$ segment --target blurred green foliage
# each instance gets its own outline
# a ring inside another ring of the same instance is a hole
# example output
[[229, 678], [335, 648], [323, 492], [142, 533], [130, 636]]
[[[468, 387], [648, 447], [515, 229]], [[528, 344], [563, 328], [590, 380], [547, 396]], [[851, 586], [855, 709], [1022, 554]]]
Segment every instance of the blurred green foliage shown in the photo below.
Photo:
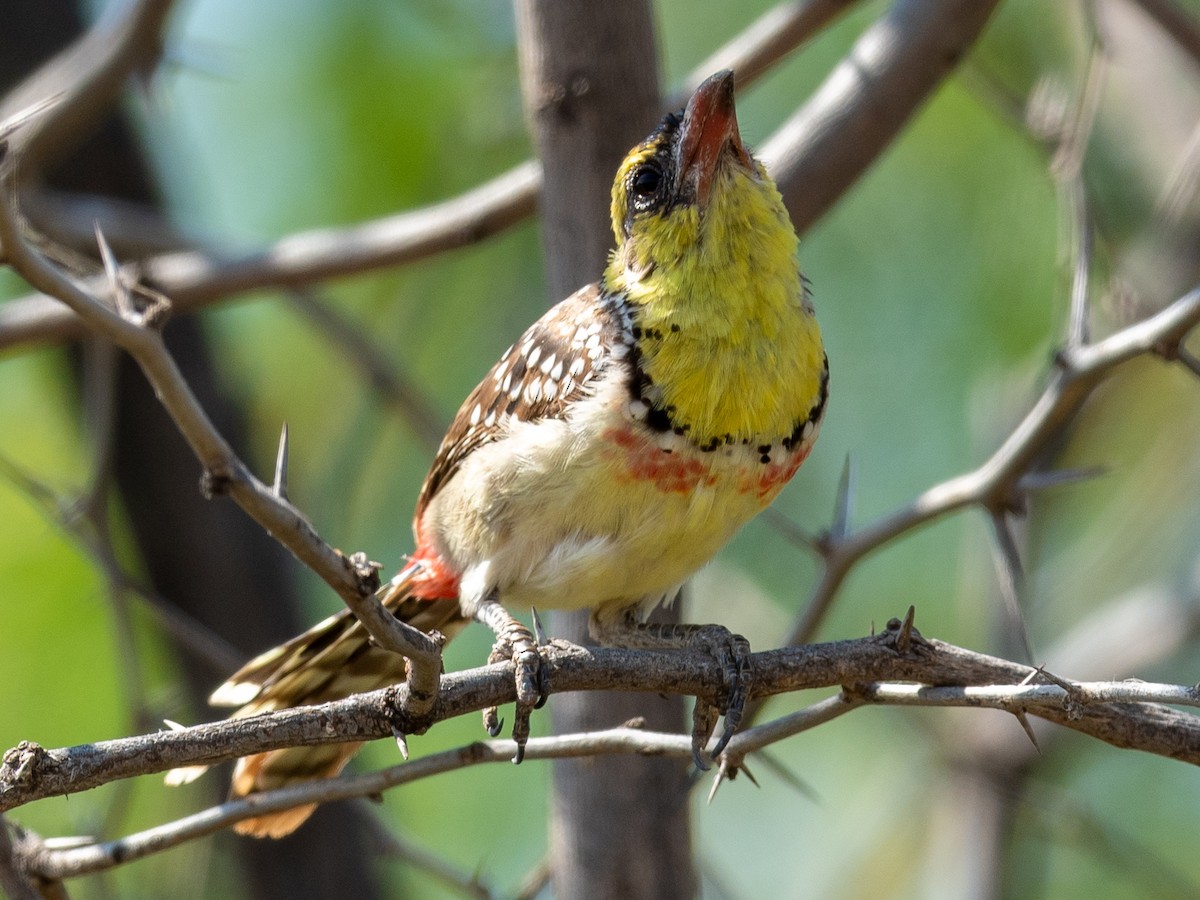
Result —
[[[802, 243], [802, 263], [812, 282], [832, 366], [832, 402], [820, 444], [777, 508], [815, 534], [828, 524], [843, 460], [852, 456], [858, 477], [852, 521], [861, 525], [986, 458], [1031, 405], [1064, 329], [1068, 281], [1061, 208], [1045, 150], [979, 88], [980, 73], [1020, 99], [1048, 75], [1075, 97], [1083, 80], [1083, 21], [1070, 6], [1015, 0], [1004, 5], [969, 64], [971, 77], [950, 79], [896, 144]], [[254, 246], [299, 229], [369, 218], [443, 199], [502, 171], [531, 152], [519, 102], [512, 16], [503, 3], [361, 0], [349, 2], [193, 0], [175, 17], [171, 59], [138, 112], [173, 213], [184, 227], [222, 246]], [[992, 715], [868, 709], [773, 748], [772, 758], [802, 778], [819, 799], [804, 797], [762, 763], [754, 767], [763, 791], [741, 779], [696, 812], [697, 850], [709, 877], [738, 896], [963, 897], [963, 863], [940, 842], [962, 796], [948, 766], [957, 733]], [[1106, 477], [1038, 495], [1022, 537], [1028, 576], [1024, 599], [1035, 648], [1044, 649], [1094, 611], [1139, 590], [1182, 592], [1194, 601], [1197, 578], [1200, 387], [1180, 370], [1147, 361], [1128, 367], [1087, 406], [1056, 466], [1109, 466]], [[255, 429], [245, 457], [266, 473], [281, 421], [292, 426], [291, 495], [327, 538], [396, 567], [409, 545], [409, 511], [431, 453], [366, 387], [354, 369], [279, 296], [253, 296], [205, 311], [203, 321], [220, 351], [222, 378], [246, 405]], [[1192, 768], [1064, 737], [1038, 761], [1005, 861], [1017, 896], [1118, 898], [1200, 891], [1190, 839], [1200, 825], [1200, 780]], [[0, 747], [28, 738], [56, 747], [132, 732], [104, 581], [69, 535], [8, 479], [0, 479]], [[387, 273], [330, 284], [321, 294], [369, 335], [448, 417], [490, 362], [547, 303], [535, 224], [526, 224], [481, 245]], [[847, 581], [822, 634], [858, 637], [915, 603], [925, 633], [994, 652], [999, 605], [986, 521], [971, 511], [907, 536], [864, 561]], [[509, 891], [544, 852], [547, 766], [472, 769], [390, 793], [380, 813], [415, 840]], [[67, 497], [87, 482], [89, 457], [61, 349], [0, 358], [0, 454]], [[697, 580], [692, 619], [722, 621], [764, 648], [777, 641], [811, 588], [817, 563], [760, 520]], [[1117, 89], [1103, 106], [1086, 173], [1102, 229], [1098, 273], [1112, 271], [1146, 227], [1164, 147], [1122, 130], [1130, 100]], [[44, 834], [122, 833], [195, 808], [200, 793], [147, 780], [23, 808], [14, 817]], [[751, 142], [762, 142], [883, 8], [868, 2], [742, 96], [740, 119]], [[664, 76], [668, 86], [770, 4], [666, 1], [659, 5]], [[217, 864], [228, 837], [138, 863], [108, 880], [123, 896], [233, 896]], [[170, 716], [180, 700], [155, 627], [138, 615], [141, 677], [153, 707]], [[419, 755], [478, 737], [474, 718], [445, 724], [411, 743]], [[472, 631], [449, 649], [448, 667], [477, 665], [488, 641]], [[1140, 675], [1194, 682], [1195, 648]], [[384, 863], [395, 882], [421, 896], [443, 896], [426, 876]], [[1125, 321], [1120, 307], [1100, 305], [1095, 328], [1101, 334]], [[362, 755], [365, 767], [392, 764], [395, 750], [382, 742]], [[335, 598], [311, 583], [312, 618], [336, 608]], [[813, 699], [787, 696], [769, 707], [779, 714]], [[1179, 104], [1194, 111], [1194, 71]], [[102, 896], [97, 883], [83, 881], [74, 896]], [[518, 806], [528, 829], [509, 827]]]

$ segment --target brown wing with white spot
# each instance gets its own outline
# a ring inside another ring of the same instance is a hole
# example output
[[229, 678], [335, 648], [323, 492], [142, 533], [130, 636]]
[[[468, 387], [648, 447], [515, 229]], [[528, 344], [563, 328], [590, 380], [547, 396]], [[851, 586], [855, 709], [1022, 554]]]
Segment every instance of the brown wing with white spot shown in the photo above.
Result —
[[552, 308], [510, 347], [463, 403], [444, 438], [417, 500], [416, 513], [418, 520], [428, 502], [458, 469], [464, 459], [478, 447], [502, 437], [510, 420], [525, 421], [563, 417], [574, 402], [587, 394], [589, 383], [596, 377], [615, 346], [631, 342], [631, 327], [618, 299], [605, 295], [596, 283], [581, 289]]

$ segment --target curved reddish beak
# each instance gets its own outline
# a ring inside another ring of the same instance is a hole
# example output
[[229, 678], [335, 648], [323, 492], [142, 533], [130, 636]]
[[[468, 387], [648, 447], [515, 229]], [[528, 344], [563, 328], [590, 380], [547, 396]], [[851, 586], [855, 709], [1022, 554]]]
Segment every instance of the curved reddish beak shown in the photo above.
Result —
[[676, 149], [676, 195], [688, 180], [692, 183], [695, 199], [701, 208], [706, 207], [714, 176], [723, 154], [727, 153], [748, 170], [754, 171], [753, 161], [743, 145], [737, 123], [734, 96], [734, 77], [732, 71], [724, 70], [707, 78], [697, 89], [687, 104]]

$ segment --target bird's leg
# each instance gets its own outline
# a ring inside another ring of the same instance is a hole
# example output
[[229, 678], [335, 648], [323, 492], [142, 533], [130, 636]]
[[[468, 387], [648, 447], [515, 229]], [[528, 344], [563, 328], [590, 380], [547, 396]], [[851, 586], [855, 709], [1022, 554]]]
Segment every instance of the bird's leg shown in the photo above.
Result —
[[726, 726], [712, 752], [713, 758], [721, 753], [739, 727], [746, 702], [752, 686], [751, 650], [748, 641], [742, 636], [731, 632], [723, 626], [714, 624], [645, 623], [636, 621], [631, 611], [615, 619], [593, 617], [590, 623], [591, 636], [598, 642], [614, 646], [649, 649], [700, 649], [715, 659], [721, 667], [723, 683], [716, 706], [697, 696], [694, 708], [692, 742], [693, 758], [698, 768], [707, 769], [701, 753], [712, 734], [718, 717], [724, 714]]
[[[547, 687], [536, 640], [528, 627], [517, 620], [495, 599], [487, 599], [481, 603], [475, 613], [475, 619], [489, 627], [497, 638], [488, 659], [488, 664], [512, 660], [515, 671], [516, 699], [512, 737], [518, 746], [512, 762], [520, 763], [524, 756], [525, 747], [530, 734], [530, 718], [532, 711], [544, 705], [547, 697]], [[485, 728], [493, 737], [499, 734], [503, 724], [495, 707], [488, 707], [483, 714]]]

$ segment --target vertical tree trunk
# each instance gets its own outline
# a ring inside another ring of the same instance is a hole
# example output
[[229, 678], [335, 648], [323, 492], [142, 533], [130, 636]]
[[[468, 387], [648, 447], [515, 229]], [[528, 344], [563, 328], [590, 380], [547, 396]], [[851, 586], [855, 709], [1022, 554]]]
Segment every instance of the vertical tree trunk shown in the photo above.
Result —
[[[624, 154], [650, 131], [661, 113], [654, 25], [649, 5], [643, 0], [597, 3], [580, 0], [516, 0], [522, 84], [527, 112], [545, 173], [541, 207], [542, 232], [551, 299], [558, 300], [598, 277], [613, 243], [609, 212], [612, 178]], [[696, 878], [692, 867], [687, 797], [687, 764], [675, 759], [599, 757], [585, 760], [560, 760], [554, 766], [551, 832], [551, 871], [556, 896], [575, 898], [687, 898], [696, 895]], [[638, 694], [579, 694], [555, 696], [549, 705], [556, 730], [561, 733], [605, 728], [642, 716], [650, 728], [679, 730], [684, 720], [682, 700]], [[558, 614], [551, 619], [553, 635], [581, 643], [587, 641], [586, 614]]]

